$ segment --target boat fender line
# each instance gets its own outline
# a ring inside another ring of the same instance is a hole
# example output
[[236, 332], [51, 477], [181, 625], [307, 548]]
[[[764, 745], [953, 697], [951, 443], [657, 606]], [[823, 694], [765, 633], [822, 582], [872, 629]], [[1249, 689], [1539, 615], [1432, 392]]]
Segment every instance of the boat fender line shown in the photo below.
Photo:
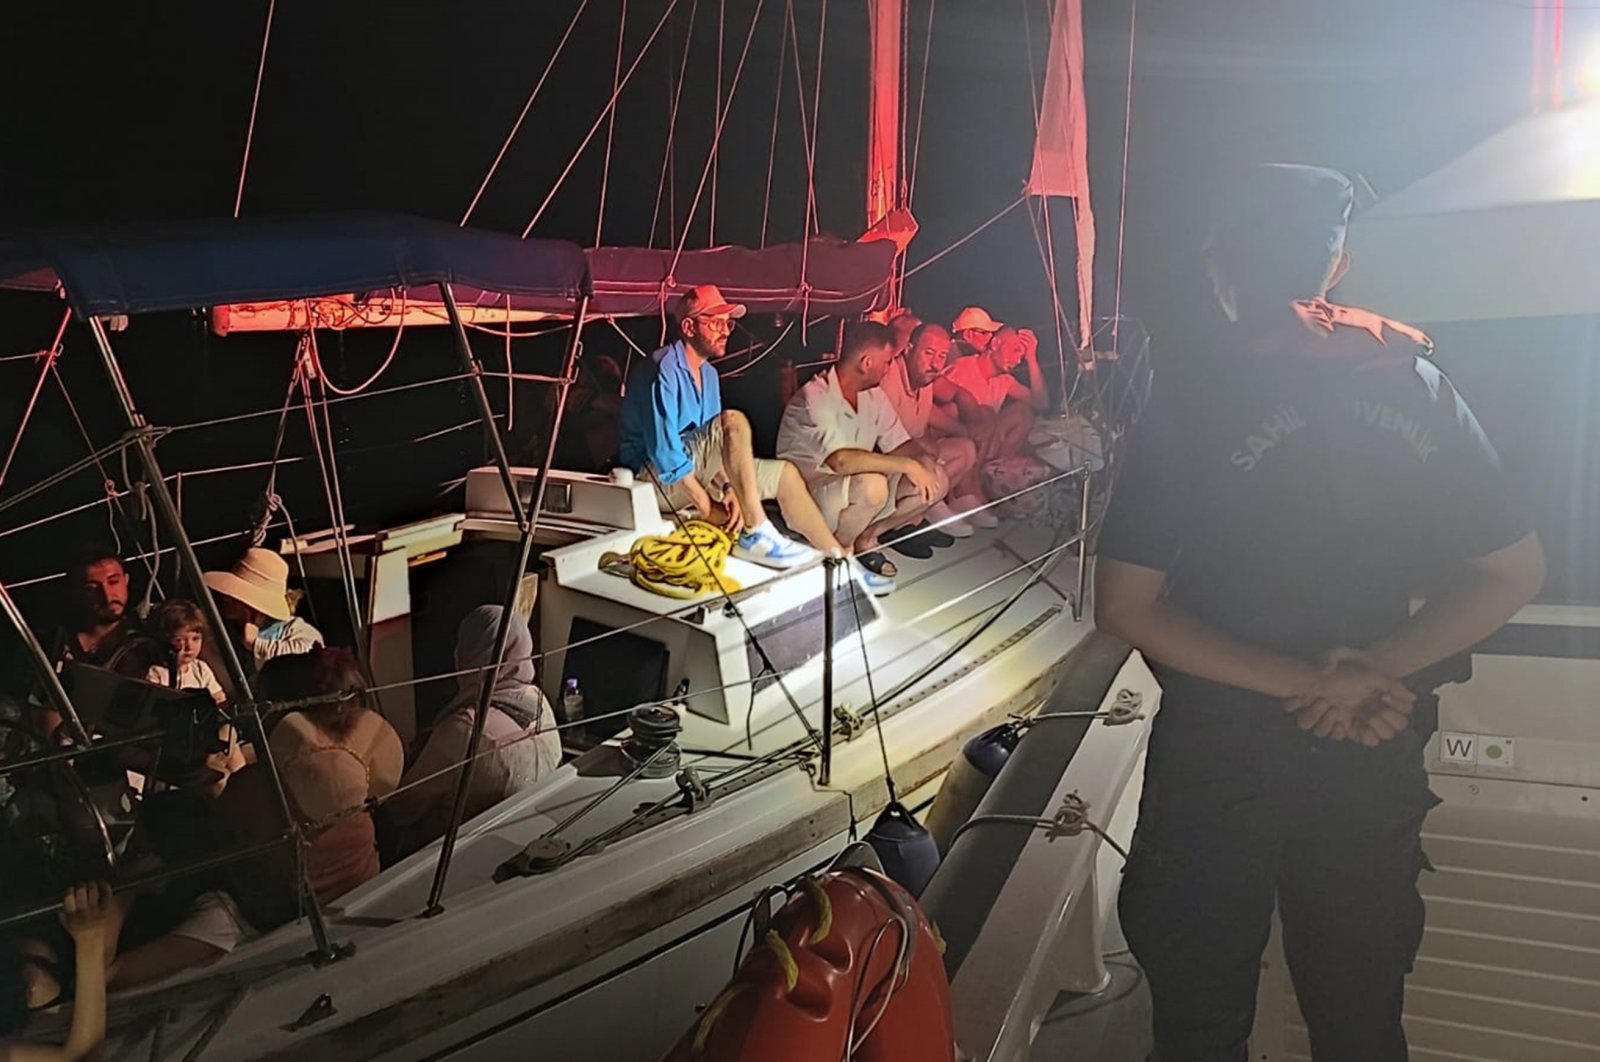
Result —
[[829, 934], [833, 921], [832, 903], [826, 891], [814, 876], [806, 875], [800, 882], [802, 888], [818, 908], [818, 923], [815, 931], [808, 943], [815, 944], [822, 942]]
[[852, 867], [805, 879], [771, 920], [759, 946], [746, 955], [734, 975], [665, 1058], [667, 1062], [811, 1062], [849, 1057], [856, 1062], [954, 1062], [955, 1052], [948, 980], [943, 970], [941, 935], [905, 887], [874, 871]]

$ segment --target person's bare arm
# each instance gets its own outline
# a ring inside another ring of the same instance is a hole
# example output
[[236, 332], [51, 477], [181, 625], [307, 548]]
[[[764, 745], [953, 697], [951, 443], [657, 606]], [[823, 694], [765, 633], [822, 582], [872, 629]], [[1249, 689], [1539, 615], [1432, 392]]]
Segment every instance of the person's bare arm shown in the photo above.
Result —
[[1429, 598], [1423, 607], [1394, 632], [1365, 648], [1365, 654], [1377, 670], [1397, 678], [1412, 675], [1432, 664], [1470, 648], [1500, 628], [1539, 592], [1547, 573], [1544, 555], [1537, 533], [1530, 533], [1511, 545], [1469, 562], [1467, 575], [1441, 593]]
[[933, 382], [935, 403], [955, 404], [960, 423], [964, 426], [966, 434], [973, 438], [978, 445], [981, 456], [989, 456], [989, 444], [995, 433], [995, 413], [976, 399], [969, 391], [945, 377], [940, 377]]
[[851, 448], [843, 448], [830, 453], [824, 463], [829, 470], [840, 474], [877, 473], [888, 475], [902, 474], [916, 484], [927, 500], [938, 493], [937, 474], [922, 462], [920, 450], [913, 449], [913, 443], [908, 443], [889, 454]]
[[1193, 676], [1282, 699], [1305, 698], [1350, 710], [1378, 696], [1409, 708], [1415, 697], [1392, 680], [1351, 662], [1334, 669], [1320, 669], [1309, 663], [1235, 640], [1191, 616], [1162, 597], [1165, 573], [1103, 556], [1096, 560], [1095, 625], [1163, 663]]
[[928, 422], [929, 427], [946, 436], [967, 436], [969, 433], [967, 428], [958, 417], [949, 412], [947, 404], [939, 402], [936, 397], [935, 403], [931, 404]]
[[1045, 385], [1045, 380], [1038, 361], [1036, 342], [1029, 346], [1025, 362], [1028, 378], [1025, 394], [1017, 396], [1027, 400], [1035, 413], [1044, 413], [1049, 409], [1050, 398]]
[[221, 958], [225, 953], [221, 949], [194, 939], [174, 934], [169, 934], [150, 941], [117, 957], [108, 972], [109, 987], [120, 990], [157, 981], [187, 969], [208, 964]]

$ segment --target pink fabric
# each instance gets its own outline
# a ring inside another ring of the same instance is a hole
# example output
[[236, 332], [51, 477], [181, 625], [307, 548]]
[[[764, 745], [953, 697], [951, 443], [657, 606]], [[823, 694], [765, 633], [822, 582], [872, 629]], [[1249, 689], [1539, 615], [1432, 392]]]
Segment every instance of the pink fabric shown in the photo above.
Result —
[[1087, 151], [1087, 113], [1083, 79], [1082, 0], [1054, 0], [1045, 83], [1027, 192], [1035, 196], [1062, 196], [1071, 198], [1077, 247], [1076, 264], [1080, 338], [1085, 344], [1092, 333], [1093, 287], [1093, 265], [1096, 247], [1095, 222], [1091, 201]]

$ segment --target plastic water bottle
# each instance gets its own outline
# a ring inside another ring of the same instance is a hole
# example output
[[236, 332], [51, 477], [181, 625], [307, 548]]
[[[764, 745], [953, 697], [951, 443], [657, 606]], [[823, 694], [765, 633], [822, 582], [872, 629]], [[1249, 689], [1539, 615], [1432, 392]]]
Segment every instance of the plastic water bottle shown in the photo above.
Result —
[[578, 679], [574, 677], [565, 679], [561, 701], [561, 708], [565, 721], [570, 724], [580, 722], [584, 715], [584, 696], [580, 688]]

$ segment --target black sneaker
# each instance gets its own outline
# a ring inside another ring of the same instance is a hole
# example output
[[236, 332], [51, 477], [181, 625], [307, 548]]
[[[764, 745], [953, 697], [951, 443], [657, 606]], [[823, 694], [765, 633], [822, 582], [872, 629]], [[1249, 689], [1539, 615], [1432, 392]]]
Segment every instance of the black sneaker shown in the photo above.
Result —
[[933, 554], [933, 546], [928, 540], [928, 536], [919, 533], [916, 527], [898, 528], [882, 541], [882, 545], [910, 558], [922, 560], [931, 558]]

